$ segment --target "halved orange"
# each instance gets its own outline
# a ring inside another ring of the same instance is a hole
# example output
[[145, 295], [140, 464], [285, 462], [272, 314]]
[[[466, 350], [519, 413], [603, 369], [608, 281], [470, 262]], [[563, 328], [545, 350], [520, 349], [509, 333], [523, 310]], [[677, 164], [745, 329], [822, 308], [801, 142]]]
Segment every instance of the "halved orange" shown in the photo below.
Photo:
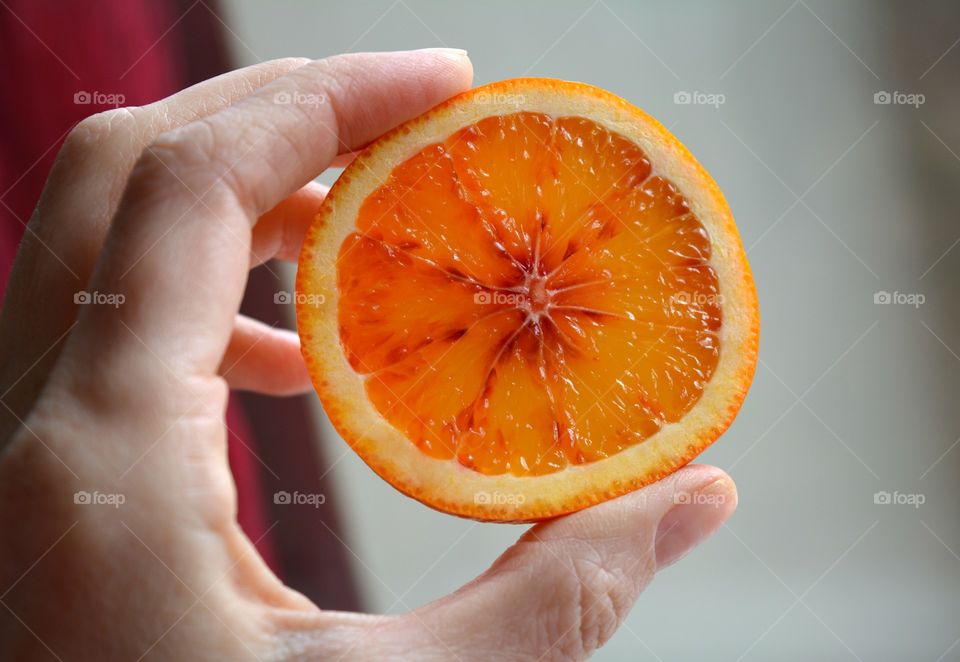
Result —
[[389, 132], [363, 151], [336, 182], [305, 239], [297, 278], [298, 321], [303, 352], [320, 398], [336, 429], [369, 466], [399, 490], [438, 510], [482, 520], [532, 521], [574, 511], [651, 483], [689, 462], [731, 425], [752, 380], [757, 355], [759, 320], [755, 289], [735, 223], [718, 186], [685, 148], [653, 118], [618, 97], [586, 84], [531, 78], [499, 82], [466, 92]]

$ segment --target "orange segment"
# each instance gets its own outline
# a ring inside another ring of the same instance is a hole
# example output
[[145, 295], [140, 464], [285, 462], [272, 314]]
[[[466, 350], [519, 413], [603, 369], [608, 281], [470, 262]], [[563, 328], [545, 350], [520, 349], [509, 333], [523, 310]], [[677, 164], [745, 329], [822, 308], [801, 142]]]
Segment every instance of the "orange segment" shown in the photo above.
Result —
[[482, 211], [483, 224], [492, 228], [496, 245], [503, 246], [516, 261], [524, 263], [532, 259], [542, 212], [538, 183], [549, 160], [544, 146], [549, 146], [552, 126], [549, 118], [541, 114], [516, 113], [508, 115], [489, 117], [464, 128], [445, 142], [456, 171], [455, 186]]
[[518, 520], [554, 516], [632, 489], [682, 466], [720, 434], [731, 421], [749, 385], [755, 363], [758, 321], [755, 293], [736, 230], [716, 185], [678, 142], [643, 112], [593, 87], [536, 79], [521, 79], [492, 86], [507, 91], [503, 108], [475, 102], [477, 92], [465, 93], [382, 138], [353, 163], [331, 192], [304, 245], [297, 288], [314, 294], [331, 291], [333, 304], [298, 308], [304, 354], [334, 424], [367, 462], [395, 486], [434, 507], [479, 519]]
[[[395, 166], [387, 182], [368, 196], [357, 219], [358, 233], [345, 240], [338, 271], [348, 290], [341, 299], [341, 340], [361, 374], [382, 365], [384, 356], [405, 356], [412, 340], [426, 345], [400, 369], [368, 381], [367, 390], [380, 413], [432, 457], [457, 458], [467, 467], [483, 473], [542, 474], [610, 456], [656, 432], [664, 422], [675, 422], [695, 403], [716, 365], [717, 346], [707, 327], [720, 327], [719, 308], [711, 315], [678, 317], [671, 299], [686, 291], [694, 302], [707, 301], [716, 291], [716, 278], [709, 266], [709, 238], [681, 195], [664, 178], [650, 176], [650, 162], [636, 145], [587, 119], [516, 113], [481, 120]], [[372, 237], [382, 258], [357, 266], [348, 253]], [[586, 345], [564, 337], [554, 315], [575, 319], [586, 332]], [[483, 318], [488, 306], [507, 307], [506, 314]], [[504, 244], [513, 260], [497, 259]], [[478, 317], [481, 323], [468, 329], [462, 323]], [[633, 365], [623, 365], [623, 357], [638, 356]], [[411, 283], [397, 283], [409, 272]], [[363, 276], [351, 276], [361, 265]]]
[[429, 455], [440, 458], [451, 458], [455, 455], [459, 439], [473, 426], [474, 404], [483, 397], [502, 346], [514, 333], [522, 317], [516, 310], [504, 309], [483, 316], [465, 329], [431, 342], [411, 356], [371, 376], [367, 383], [367, 391], [378, 410]]
[[650, 163], [640, 148], [622, 136], [604, 129], [588, 118], [560, 117], [555, 120], [551, 146], [552, 158], [543, 183], [543, 207], [549, 211], [549, 224], [545, 239], [544, 261], [547, 270], [553, 270], [571, 253], [587, 245], [602, 232], [609, 222], [620, 217], [622, 213], [617, 207], [617, 202], [647, 179], [651, 172]]
[[465, 199], [449, 154], [441, 145], [434, 145], [405, 162], [402, 168], [395, 169], [387, 182], [367, 198], [358, 217], [358, 230], [365, 236], [382, 240], [390, 246], [431, 262], [449, 273], [493, 283], [510, 281], [517, 273], [510, 257], [493, 239], [495, 230], [482, 221], [477, 207]]
[[381, 241], [353, 234], [345, 242], [339, 254], [338, 287], [344, 295], [341, 299], [341, 316], [339, 327], [351, 366], [362, 373], [376, 371], [393, 364], [432, 342], [445, 340], [461, 332], [487, 313], [472, 302], [475, 286], [452, 278], [428, 263]]
[[539, 369], [538, 353], [540, 344], [528, 322], [510, 344], [503, 344], [504, 351], [492, 370], [487, 391], [477, 405], [476, 416], [457, 459], [470, 469], [484, 473], [542, 474], [556, 471], [566, 465], [550, 392], [545, 388]]

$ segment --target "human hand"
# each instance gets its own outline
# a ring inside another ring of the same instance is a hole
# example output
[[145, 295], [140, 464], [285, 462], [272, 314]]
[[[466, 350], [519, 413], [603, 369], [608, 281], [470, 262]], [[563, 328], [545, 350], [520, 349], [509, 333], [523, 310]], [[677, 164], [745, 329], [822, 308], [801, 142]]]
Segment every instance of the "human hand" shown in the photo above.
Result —
[[[274, 577], [235, 522], [236, 497], [227, 461], [224, 413], [229, 387], [286, 395], [310, 389], [295, 335], [237, 316], [248, 269], [268, 258], [296, 259], [300, 239], [326, 193], [310, 181], [338, 158], [470, 85], [472, 69], [465, 53], [428, 51], [269, 62], [219, 77], [147, 107], [112, 111], [86, 120], [69, 137], [54, 167], [17, 260], [0, 321], [0, 403], [0, 645], [16, 659], [394, 659], [566, 659], [586, 657], [612, 635], [655, 572], [683, 555], [718, 528], [736, 507], [735, 487], [722, 471], [704, 466], [688, 467], [647, 488], [581, 512], [533, 527], [483, 575], [452, 595], [402, 616], [373, 616], [320, 610]], [[122, 509], [74, 504], [76, 491], [124, 494]], [[107, 294], [123, 305], [74, 305], [78, 290]]]

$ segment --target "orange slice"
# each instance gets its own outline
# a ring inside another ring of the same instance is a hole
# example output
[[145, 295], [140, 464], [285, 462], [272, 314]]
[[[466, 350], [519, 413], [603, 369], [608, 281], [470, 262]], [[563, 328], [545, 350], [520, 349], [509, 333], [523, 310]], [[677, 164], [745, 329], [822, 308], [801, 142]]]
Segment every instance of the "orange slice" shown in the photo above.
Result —
[[715, 182], [676, 139], [652, 118], [613, 94], [587, 85], [547, 79], [515, 79], [471, 90], [398, 127], [367, 148], [338, 179], [306, 236], [297, 277], [298, 321], [304, 356], [324, 406], [337, 430], [370, 467], [401, 491], [438, 510], [482, 520], [531, 521], [567, 513], [636, 489], [682, 467], [711, 443], [732, 423], [752, 379], [757, 355], [759, 318], [753, 281], [731, 213]]

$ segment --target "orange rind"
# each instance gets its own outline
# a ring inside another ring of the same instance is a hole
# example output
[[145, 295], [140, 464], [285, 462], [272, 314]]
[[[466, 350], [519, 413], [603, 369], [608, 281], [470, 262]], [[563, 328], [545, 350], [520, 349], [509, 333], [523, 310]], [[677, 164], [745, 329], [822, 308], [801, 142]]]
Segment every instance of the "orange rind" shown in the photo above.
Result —
[[438, 510], [484, 521], [535, 521], [578, 510], [652, 483], [688, 463], [726, 430], [738, 412], [753, 377], [758, 351], [759, 315], [754, 283], [732, 215], [717, 185], [683, 145], [652, 117], [609, 92], [580, 83], [528, 78], [499, 82], [466, 92], [401, 125], [366, 148], [337, 180], [305, 237], [297, 278], [297, 314], [303, 354], [325, 409], [337, 431], [371, 468], [402, 492]]

